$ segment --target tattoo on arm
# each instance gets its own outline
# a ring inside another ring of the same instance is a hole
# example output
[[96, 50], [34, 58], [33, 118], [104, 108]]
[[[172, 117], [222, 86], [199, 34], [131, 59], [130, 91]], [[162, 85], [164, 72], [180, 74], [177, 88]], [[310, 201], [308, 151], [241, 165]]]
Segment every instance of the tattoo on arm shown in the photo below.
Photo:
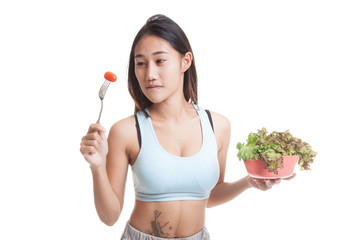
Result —
[[[167, 237], [171, 234], [167, 232], [164, 232], [165, 229], [164, 229], [169, 223], [169, 221], [168, 220], [165, 224], [161, 225], [160, 221], [157, 219], [160, 217], [161, 213], [160, 211], [156, 210], [154, 212], [154, 219], [155, 220], [151, 221], [151, 226], [152, 232], [150, 232], [151, 235], [159, 237]], [[172, 227], [170, 226], [169, 225], [168, 230], [172, 230]]]

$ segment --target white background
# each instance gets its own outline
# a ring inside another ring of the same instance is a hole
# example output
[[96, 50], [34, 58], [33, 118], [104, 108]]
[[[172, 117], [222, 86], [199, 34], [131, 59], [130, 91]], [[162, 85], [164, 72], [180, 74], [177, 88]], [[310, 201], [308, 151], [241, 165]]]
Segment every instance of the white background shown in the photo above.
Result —
[[252, 188], [229, 203], [208, 210], [206, 223], [213, 240], [242, 239], [335, 239], [358, 239], [359, 209], [359, 126], [359, 86], [355, 83], [360, 80], [360, 9], [357, 1], [321, 1], [317, 0], [289, 1], [141, 1], [9, 1], [0, 2], [0, 69], [1, 91], [0, 220], [0, 239], [119, 239], [124, 226], [130, 215], [134, 200], [131, 171], [128, 175], [125, 207], [119, 220], [113, 227], [107, 227], [98, 219], [93, 202], [91, 171], [79, 151], [79, 143], [89, 124], [96, 121], [100, 107], [100, 101], [97, 95], [106, 71], [112, 71], [118, 75], [118, 81], [111, 84], [104, 101], [102, 124], [109, 130], [113, 123], [133, 113], [133, 103], [127, 91], [127, 70], [129, 53], [134, 36], [149, 17], [157, 13], [165, 14], [177, 22], [187, 34], [194, 51], [199, 79], [199, 105], [224, 115], [232, 122], [232, 136], [228, 155], [226, 181], [233, 181], [247, 175], [244, 166], [237, 158], [236, 143], [245, 141], [248, 133], [264, 127], [271, 131], [282, 131], [289, 129], [294, 136], [309, 142], [318, 153], [310, 172], [296, 170], [298, 176], [293, 180], [283, 183], [264, 193]]

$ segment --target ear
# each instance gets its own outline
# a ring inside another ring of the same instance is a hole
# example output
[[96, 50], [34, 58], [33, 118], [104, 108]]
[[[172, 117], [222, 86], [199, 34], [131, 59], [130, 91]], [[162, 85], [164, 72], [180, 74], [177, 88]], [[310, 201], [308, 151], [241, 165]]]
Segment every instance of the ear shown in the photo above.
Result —
[[190, 67], [192, 63], [193, 57], [192, 53], [191, 52], [187, 52], [187, 54], [186, 52], [182, 60], [182, 72], [186, 72]]

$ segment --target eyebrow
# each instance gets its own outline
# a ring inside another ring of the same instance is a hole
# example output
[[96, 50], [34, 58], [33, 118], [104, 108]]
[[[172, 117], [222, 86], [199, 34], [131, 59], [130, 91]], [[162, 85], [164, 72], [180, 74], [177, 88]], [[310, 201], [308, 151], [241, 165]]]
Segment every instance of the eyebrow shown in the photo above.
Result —
[[[153, 55], [153, 56], [161, 54], [169, 54], [167, 52], [163, 51], [157, 51], [151, 54]], [[144, 55], [142, 54], [139, 54], [135, 55], [135, 58], [144, 57]]]

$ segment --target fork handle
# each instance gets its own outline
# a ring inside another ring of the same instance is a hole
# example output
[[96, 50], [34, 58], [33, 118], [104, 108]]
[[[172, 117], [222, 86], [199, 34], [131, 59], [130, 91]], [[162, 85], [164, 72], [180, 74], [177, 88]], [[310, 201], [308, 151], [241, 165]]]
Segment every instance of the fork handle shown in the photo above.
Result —
[[101, 98], [101, 108], [97, 122], [98, 123], [100, 123], [100, 120], [103, 108], [103, 101]]

